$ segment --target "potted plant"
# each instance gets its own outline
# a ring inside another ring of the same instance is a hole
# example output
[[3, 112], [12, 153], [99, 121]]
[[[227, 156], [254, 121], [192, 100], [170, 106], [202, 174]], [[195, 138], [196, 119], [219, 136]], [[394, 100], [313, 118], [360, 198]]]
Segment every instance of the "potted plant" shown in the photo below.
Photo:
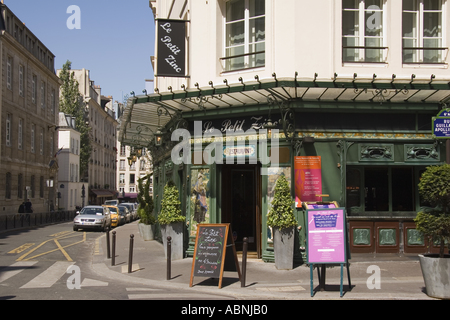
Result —
[[298, 225], [293, 212], [293, 204], [294, 202], [291, 195], [289, 184], [284, 175], [281, 175], [276, 182], [274, 197], [272, 201], [272, 206], [268, 214], [267, 219], [268, 226], [273, 227], [273, 239], [274, 245], [275, 265], [277, 269], [286, 270], [293, 269], [294, 250], [295, 228]]
[[445, 254], [445, 242], [450, 240], [450, 164], [445, 165], [428, 167], [422, 176], [419, 185], [419, 190], [420, 194], [425, 201], [429, 202], [432, 208], [427, 210], [423, 209], [418, 213], [415, 221], [417, 230], [423, 233], [423, 235], [429, 239], [430, 246], [434, 243], [439, 243], [440, 249], [439, 254], [427, 254], [419, 255], [422, 272], [428, 296], [437, 298], [450, 299], [450, 284], [449, 280], [450, 274], [450, 255]]
[[181, 208], [181, 203], [179, 199], [179, 193], [177, 188], [173, 181], [169, 181], [164, 188], [163, 197], [161, 201], [161, 211], [158, 217], [158, 221], [161, 226], [161, 232], [164, 248], [166, 252], [166, 259], [167, 257], [167, 237], [172, 237], [171, 246], [171, 256], [172, 260], [179, 260], [184, 258], [183, 249], [184, 244], [183, 239], [183, 231], [186, 218], [182, 215]]
[[[149, 193], [150, 181], [151, 180], [149, 175], [138, 180], [138, 188], [139, 192], [137, 198], [139, 203], [139, 207], [137, 212], [140, 219], [140, 221], [138, 225], [140, 234], [145, 241], [149, 241], [154, 240], [154, 232], [156, 220], [153, 214], [153, 209], [154, 207], [153, 200]], [[144, 180], [146, 180], [145, 185], [143, 183]]]

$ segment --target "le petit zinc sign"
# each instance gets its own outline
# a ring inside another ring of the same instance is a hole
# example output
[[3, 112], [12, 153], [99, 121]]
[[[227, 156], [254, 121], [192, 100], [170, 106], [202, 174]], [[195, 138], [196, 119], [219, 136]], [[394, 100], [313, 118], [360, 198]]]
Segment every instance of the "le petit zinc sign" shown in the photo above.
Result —
[[157, 47], [157, 76], [180, 77], [184, 77], [186, 74], [185, 62], [186, 58], [186, 21], [182, 20], [168, 20], [158, 19], [157, 38], [158, 36]]

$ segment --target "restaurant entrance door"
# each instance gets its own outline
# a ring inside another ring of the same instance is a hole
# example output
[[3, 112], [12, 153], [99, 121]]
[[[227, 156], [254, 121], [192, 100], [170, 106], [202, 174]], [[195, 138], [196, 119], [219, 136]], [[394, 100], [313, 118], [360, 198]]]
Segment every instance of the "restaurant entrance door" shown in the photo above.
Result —
[[224, 165], [222, 172], [222, 222], [231, 224], [234, 239], [237, 251], [243, 250], [243, 238], [248, 237], [248, 250], [256, 252], [259, 259], [261, 256], [261, 177], [259, 165]]

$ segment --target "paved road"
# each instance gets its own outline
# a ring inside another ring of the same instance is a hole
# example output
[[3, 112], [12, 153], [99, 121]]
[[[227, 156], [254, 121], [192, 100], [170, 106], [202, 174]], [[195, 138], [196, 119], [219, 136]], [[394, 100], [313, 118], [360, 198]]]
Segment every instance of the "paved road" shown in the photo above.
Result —
[[100, 276], [92, 267], [93, 256], [104, 254], [99, 241], [103, 233], [91, 231], [73, 232], [71, 223], [63, 223], [34, 229], [15, 231], [0, 234], [0, 300], [16, 299], [23, 300], [136, 300], [144, 299], [149, 300], [169, 299], [174, 300], [182, 300], [191, 299], [198, 300], [221, 299], [230, 299], [230, 297], [199, 293], [194, 294], [185, 290], [166, 289], [133, 284], [120, 280], [114, 280]]

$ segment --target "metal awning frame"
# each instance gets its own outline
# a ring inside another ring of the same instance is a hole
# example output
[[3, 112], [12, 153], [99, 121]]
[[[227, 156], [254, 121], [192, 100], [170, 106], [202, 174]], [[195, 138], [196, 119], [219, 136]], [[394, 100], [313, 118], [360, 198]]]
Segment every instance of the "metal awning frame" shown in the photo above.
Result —
[[333, 79], [319, 79], [316, 73], [313, 78], [299, 79], [296, 72], [294, 78], [279, 78], [273, 73], [272, 78], [261, 80], [256, 75], [254, 80], [245, 82], [240, 77], [238, 83], [230, 84], [225, 79], [223, 85], [214, 86], [210, 80], [208, 87], [199, 87], [197, 82], [194, 88], [187, 88], [183, 85], [181, 90], [174, 91], [170, 86], [167, 92], [160, 93], [157, 88], [153, 94], [134, 96], [129, 99], [123, 115], [120, 128], [119, 139], [123, 145], [130, 145], [138, 148], [154, 146], [154, 134], [161, 126], [167, 134], [180, 127], [187, 127], [186, 119], [192, 120], [206, 115], [217, 116], [233, 113], [239, 106], [243, 112], [265, 112], [277, 105], [286, 121], [285, 133], [295, 130], [295, 123], [289, 123], [287, 119], [292, 119], [292, 112], [300, 106], [307, 108], [334, 108], [337, 104], [355, 109], [360, 107], [374, 109], [394, 108], [421, 109], [429, 107], [435, 109], [439, 106], [445, 107], [450, 101], [450, 79], [437, 80], [433, 74], [427, 79], [417, 79], [414, 74], [407, 78], [398, 78], [395, 74], [389, 79], [378, 79], [375, 74], [370, 78], [360, 78], [355, 74], [345, 77], [334, 75]]

